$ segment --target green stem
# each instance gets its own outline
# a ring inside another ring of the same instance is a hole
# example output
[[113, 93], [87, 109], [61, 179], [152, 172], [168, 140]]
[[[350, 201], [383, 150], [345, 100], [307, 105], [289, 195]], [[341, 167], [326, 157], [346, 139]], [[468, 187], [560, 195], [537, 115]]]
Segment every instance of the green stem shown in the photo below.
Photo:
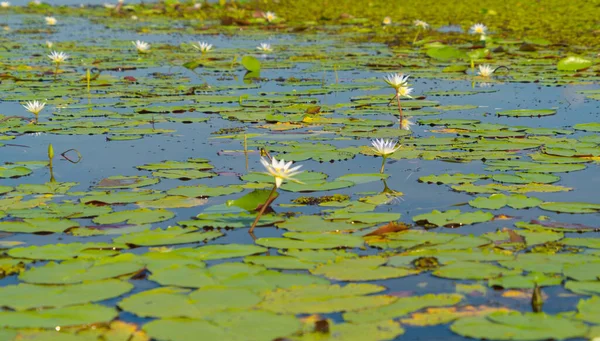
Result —
[[270, 206], [271, 202], [274, 200], [273, 196], [276, 192], [277, 188], [276, 184], [269, 194], [268, 198], [267, 199], [261, 208], [250, 229], [248, 232], [252, 234], [260, 218], [264, 213], [266, 209]]
[[86, 73], [87, 86], [88, 94], [90, 93], [90, 87], [91, 73], [89, 68], [87, 68]]
[[382, 163], [380, 171], [381, 175], [382, 174], [384, 173], [385, 161], [386, 163], [387, 156], [382, 156]]
[[413, 45], [416, 43], [418, 36], [420, 32], [420, 29], [418, 28], [415, 36], [413, 40], [413, 44], [412, 42]]

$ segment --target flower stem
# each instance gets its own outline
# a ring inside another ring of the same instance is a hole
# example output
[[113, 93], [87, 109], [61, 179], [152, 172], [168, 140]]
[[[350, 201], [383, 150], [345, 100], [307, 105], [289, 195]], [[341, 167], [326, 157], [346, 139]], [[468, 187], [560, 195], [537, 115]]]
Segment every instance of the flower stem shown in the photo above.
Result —
[[403, 113], [400, 101], [400, 96], [398, 95], [395, 97], [397, 98], [397, 102], [400, 118], [400, 123], [403, 119]]
[[417, 32], [413, 40], [413, 44], [412, 42], [413, 45], [416, 43], [418, 36], [420, 32], [420, 30], [418, 27]]
[[382, 163], [380, 171], [381, 175], [382, 174], [384, 173], [385, 161], [386, 163], [387, 156], [382, 156]]
[[252, 233], [253, 233], [254, 229], [256, 226], [260, 218], [264, 213], [265, 211], [275, 199], [274, 195], [276, 192], [277, 188], [276, 184], [269, 194], [268, 198], [267, 199], [261, 208], [261, 209], [255, 219], [249, 231], [247, 232]]

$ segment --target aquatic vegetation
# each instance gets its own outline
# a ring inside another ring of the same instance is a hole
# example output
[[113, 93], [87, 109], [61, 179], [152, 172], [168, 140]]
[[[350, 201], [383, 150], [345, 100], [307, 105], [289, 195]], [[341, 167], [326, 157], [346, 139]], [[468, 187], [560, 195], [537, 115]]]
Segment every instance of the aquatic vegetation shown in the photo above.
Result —
[[[44, 3], [5, 7], [0, 11], [11, 30], [0, 48], [2, 101], [0, 120], [0, 269], [1, 339], [187, 340], [198, 335], [218, 340], [330, 339], [372, 341], [409, 337], [505, 339], [596, 338], [600, 321], [597, 312], [600, 266], [597, 218], [600, 208], [593, 185], [600, 157], [600, 123], [596, 121], [599, 65], [594, 2], [504, 0], [396, 3], [391, 12], [389, 2], [341, 0], [324, 4], [308, 0], [280, 1], [163, 1], [152, 3], [114, 2], [105, 6], [54, 6]], [[51, 107], [36, 125], [19, 113], [20, 104], [37, 102]], [[72, 54], [52, 75], [45, 48]], [[152, 53], [132, 53], [132, 36], [152, 42]], [[468, 27], [482, 21], [489, 28], [472, 36]], [[48, 14], [62, 20], [52, 28], [42, 24]], [[380, 173], [371, 168], [374, 155], [383, 159]], [[259, 238], [245, 232], [261, 226]]]

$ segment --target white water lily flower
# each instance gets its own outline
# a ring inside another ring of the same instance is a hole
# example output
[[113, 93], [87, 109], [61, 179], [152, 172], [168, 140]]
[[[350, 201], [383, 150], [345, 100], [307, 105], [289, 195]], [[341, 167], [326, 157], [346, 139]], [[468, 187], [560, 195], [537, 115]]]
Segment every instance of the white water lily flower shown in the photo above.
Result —
[[195, 4], [194, 4], [193, 8], [196, 9], [200, 9], [202, 5], [201, 3], [197, 3]]
[[388, 16], [384, 17], [384, 18], [382, 22], [383, 25], [389, 25], [393, 22], [392, 21], [391, 17]]
[[400, 127], [403, 131], [404, 130], [410, 131], [412, 126], [415, 124], [410, 120], [407, 118], [403, 118], [400, 122]]
[[203, 53], [209, 52], [212, 49], [213, 45], [206, 42], [198, 42], [198, 44], [197, 45], [193, 43], [190, 45], [196, 49], [202, 52]]
[[63, 52], [60, 52], [52, 51], [50, 55], [47, 56], [55, 63], [58, 64], [63, 63], [67, 58], [68, 60], [69, 56]]
[[266, 43], [262, 43], [256, 48], [259, 50], [265, 52], [272, 52], [273, 50], [270, 44]]
[[478, 74], [483, 77], [490, 77], [493, 73], [495, 71], [494, 68], [489, 65], [485, 64], [486, 65], [479, 65], [478, 68], [479, 69]]
[[50, 41], [46, 41], [46, 45], [48, 48], [52, 48], [53, 47], [53, 43]]
[[392, 154], [397, 151], [400, 147], [400, 145], [397, 145], [397, 142], [393, 140], [376, 139], [372, 141], [372, 145], [373, 147], [371, 148], [375, 154], [384, 157], [386, 157]]
[[478, 23], [471, 26], [470, 31], [471, 34], [476, 34], [485, 35], [487, 28], [484, 24], [480, 23]]
[[39, 101], [35, 100], [36, 101], [29, 101], [22, 105], [26, 110], [32, 113], [37, 116], [43, 109], [47, 103]]
[[406, 86], [402, 86], [397, 89], [397, 96], [402, 97], [412, 98], [411, 94], [413, 90], [413, 88], [410, 88]]
[[116, 5], [108, 3], [104, 3], [103, 6], [108, 9], [113, 9], [117, 6]]
[[384, 77], [384, 81], [389, 85], [395, 89], [397, 90], [401, 87], [406, 86], [409, 75], [403, 76], [405, 75], [397, 73], [395, 74], [388, 74], [388, 75]]
[[429, 25], [429, 24], [424, 21], [420, 20], [415, 20], [413, 23], [415, 26], [420, 27], [424, 29], [428, 29]]
[[132, 43], [135, 47], [138, 52], [141, 53], [145, 53], [149, 51], [150, 49], [150, 44], [147, 43], [139, 40], [135, 41], [132, 41]]
[[284, 180], [286, 180], [298, 183], [303, 183], [293, 178], [293, 177], [303, 172], [299, 170], [302, 165], [290, 168], [293, 163], [292, 161], [286, 163], [282, 158], [279, 162], [273, 157], [270, 163], [266, 158], [261, 158], [261, 162], [266, 169], [268, 173], [266, 173], [275, 177], [275, 183], [277, 188], [280, 187]]
[[57, 19], [53, 17], [48, 16], [44, 18], [46, 19], [45, 20], [46, 24], [51, 26], [56, 25], [57, 21]]
[[10, 6], [10, 2], [4, 1], [5, 2], [0, 2], [0, 7], [5, 8], [11, 7]]
[[276, 17], [275, 13], [269, 11], [264, 13], [263, 12], [263, 17], [268, 21], [266, 22], [271, 22], [276, 19]]

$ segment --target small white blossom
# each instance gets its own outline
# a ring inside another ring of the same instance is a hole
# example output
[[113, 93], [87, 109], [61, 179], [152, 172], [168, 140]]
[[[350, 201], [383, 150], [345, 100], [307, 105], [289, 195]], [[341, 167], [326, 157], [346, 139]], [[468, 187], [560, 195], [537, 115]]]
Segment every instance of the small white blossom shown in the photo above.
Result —
[[206, 42], [198, 42], [198, 44], [191, 43], [193, 44], [190, 45], [196, 49], [202, 52], [203, 53], [209, 52], [212, 49], [213, 45]]
[[386, 157], [392, 154], [397, 151], [400, 147], [401, 146], [397, 144], [397, 142], [393, 140], [376, 139], [372, 141], [372, 151], [377, 155], [384, 157]]
[[44, 18], [46, 19], [45, 20], [46, 24], [52, 26], [57, 24], [57, 19], [53, 17], [49, 16], [48, 16]]
[[424, 21], [420, 20], [416, 20], [413, 22], [415, 26], [420, 27], [424, 29], [428, 29], [429, 28], [429, 24]]
[[412, 126], [415, 124], [410, 120], [407, 118], [403, 118], [400, 122], [400, 127], [403, 131], [404, 130], [410, 131]]
[[265, 52], [272, 52], [273, 50], [270, 44], [266, 43], [262, 43], [256, 48], [259, 50]]
[[52, 51], [50, 55], [47, 56], [55, 63], [58, 64], [63, 63], [67, 58], [68, 60], [69, 56], [63, 52], [60, 52]]
[[397, 90], [399, 88], [407, 85], [407, 81], [409, 77], [409, 75], [405, 75], [397, 73], [395, 74], [388, 74], [388, 75], [384, 77], [384, 81], [393, 88]]
[[43, 109], [47, 103], [39, 101], [35, 100], [36, 101], [29, 101], [22, 105], [26, 110], [32, 113], [37, 116]]
[[484, 24], [480, 23], [478, 23], [471, 26], [470, 31], [471, 34], [476, 34], [485, 35], [487, 28]]
[[494, 68], [489, 65], [485, 64], [486, 65], [479, 65], [478, 68], [479, 69], [478, 74], [483, 77], [489, 77], [493, 74], [494, 70]]
[[275, 177], [276, 188], [279, 188], [285, 179], [286, 180], [298, 183], [303, 183], [293, 178], [293, 177], [303, 172], [299, 170], [302, 165], [290, 168], [293, 163], [292, 161], [286, 163], [282, 158], [279, 162], [273, 157], [270, 163], [266, 158], [261, 158], [261, 162], [266, 169], [268, 173], [266, 173]]
[[135, 41], [132, 41], [132, 43], [135, 47], [138, 52], [141, 53], [147, 53], [150, 49], [150, 44], [147, 43], [139, 40]]
[[275, 20], [276, 18], [276, 17], [275, 13], [269, 11], [264, 13], [263, 12], [263, 16], [269, 23]]

